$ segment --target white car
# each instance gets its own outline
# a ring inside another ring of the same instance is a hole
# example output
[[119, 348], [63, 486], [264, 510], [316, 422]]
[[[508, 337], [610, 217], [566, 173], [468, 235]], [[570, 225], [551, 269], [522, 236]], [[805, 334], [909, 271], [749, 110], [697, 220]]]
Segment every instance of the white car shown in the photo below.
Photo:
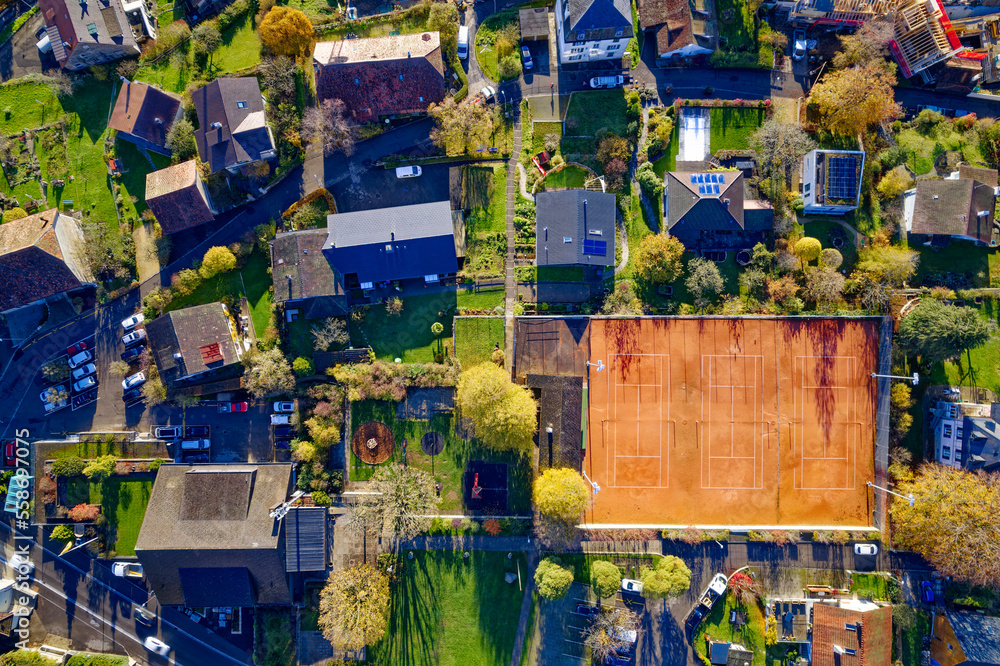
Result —
[[126, 390], [143, 385], [146, 381], [146, 376], [142, 371], [125, 378], [122, 382], [123, 390]]
[[624, 75], [611, 75], [609, 76], [604, 76], [594, 77], [590, 79], [589, 84], [592, 89], [613, 88], [624, 84]]
[[73, 370], [72, 375], [73, 380], [79, 380], [85, 377], [96, 373], [96, 367], [93, 363], [89, 363]]
[[141, 313], [137, 313], [127, 318], [121, 322], [121, 325], [125, 331], [129, 331], [139, 324], [144, 322], [144, 315]]
[[94, 387], [97, 386], [98, 382], [94, 376], [87, 376], [73, 384], [73, 390], [76, 392], [82, 392]]
[[290, 401], [277, 401], [273, 403], [273, 409], [275, 413], [290, 413], [294, 411], [294, 402]]
[[146, 331], [143, 329], [136, 329], [122, 337], [122, 344], [127, 347], [139, 343], [146, 339]]
[[8, 565], [16, 574], [31, 575], [34, 569], [34, 564], [21, 553], [13, 553], [8, 560]]
[[621, 582], [621, 590], [626, 593], [641, 594], [643, 589], [643, 583], [639, 580], [624, 578]]
[[81, 365], [92, 361], [94, 357], [90, 351], [84, 350], [68, 359], [68, 363], [70, 367], [75, 369]]
[[874, 544], [856, 544], [854, 549], [856, 555], [866, 555], [873, 556], [878, 553], [878, 547]]
[[480, 93], [486, 102], [491, 102], [496, 94], [496, 90], [490, 86], [486, 86], [481, 89]]
[[396, 178], [407, 178], [418, 177], [422, 175], [422, 167], [416, 165], [412, 166], [396, 167]]
[[170, 646], [164, 643], [158, 639], [152, 636], [148, 636], [143, 642], [144, 648], [162, 656], [167, 656], [170, 650]]
[[142, 564], [121, 562], [115, 562], [113, 565], [113, 574], [118, 577], [134, 577], [141, 578], [145, 574], [141, 565]]
[[287, 425], [291, 423], [291, 416], [288, 414], [272, 414], [270, 418], [270, 423], [273, 425]]
[[176, 439], [181, 437], [182, 429], [180, 426], [160, 426], [153, 429], [154, 438], [161, 439]]

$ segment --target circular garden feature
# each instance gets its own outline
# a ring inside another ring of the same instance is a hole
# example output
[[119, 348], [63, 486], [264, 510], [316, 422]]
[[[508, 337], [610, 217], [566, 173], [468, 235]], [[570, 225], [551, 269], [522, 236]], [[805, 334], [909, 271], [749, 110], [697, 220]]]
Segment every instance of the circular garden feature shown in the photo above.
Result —
[[394, 450], [394, 436], [391, 429], [386, 424], [376, 421], [369, 421], [356, 428], [351, 438], [351, 447], [354, 455], [366, 464], [381, 464], [390, 458]]
[[421, 439], [420, 445], [423, 452], [429, 456], [437, 456], [443, 451], [445, 444], [444, 436], [436, 432], [427, 432]]

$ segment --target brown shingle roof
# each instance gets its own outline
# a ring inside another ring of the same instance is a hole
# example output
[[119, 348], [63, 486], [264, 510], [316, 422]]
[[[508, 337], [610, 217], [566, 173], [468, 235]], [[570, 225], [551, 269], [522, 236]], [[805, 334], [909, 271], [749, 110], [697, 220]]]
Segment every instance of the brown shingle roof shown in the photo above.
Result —
[[438, 32], [416, 34], [318, 43], [314, 50], [314, 64], [317, 68], [317, 92], [320, 100], [342, 99], [355, 122], [363, 123], [378, 120], [379, 116], [423, 112], [431, 104], [444, 100], [444, 69]]
[[[722, 183], [712, 183], [713, 188], [711, 193], [701, 194], [700, 189], [702, 183], [691, 183], [692, 177], [698, 178], [708, 174], [684, 172], [668, 172], [665, 177], [666, 187], [667, 222], [671, 228], [682, 220], [687, 224], [703, 230], [731, 230], [735, 227], [745, 229], [744, 214], [743, 177], [742, 172], [733, 170], [712, 172], [711, 176], [717, 180], [721, 176]], [[715, 194], [714, 186], [719, 187], [719, 193]]]
[[0, 226], [0, 284], [4, 285], [0, 292], [0, 312], [22, 306], [82, 286], [81, 280], [67, 263], [67, 257], [55, 228], [55, 221], [61, 217], [71, 222], [70, 218], [60, 215], [56, 209], [50, 209]]
[[[890, 605], [863, 611], [850, 606], [840, 606], [828, 603], [815, 603], [813, 607], [813, 666], [889, 666], [891, 662], [892, 644], [892, 609]], [[856, 602], [860, 607], [871, 607], [867, 602]], [[847, 629], [848, 624], [853, 625], [857, 629]], [[853, 655], [846, 653], [850, 650], [856, 651]]]
[[218, 79], [194, 91], [192, 98], [199, 122], [199, 129], [195, 131], [195, 137], [201, 159], [209, 164], [212, 173], [239, 164], [273, 158], [275, 147], [266, 122], [265, 108], [258, 81], [255, 77], [233, 77]]
[[109, 127], [134, 136], [159, 146], [166, 146], [166, 138], [181, 105], [181, 97], [143, 83], [129, 82], [122, 85], [109, 122]]
[[[150, 351], [154, 357], [162, 378], [169, 383], [189, 376], [230, 365], [238, 361], [228, 319], [222, 303], [210, 303], [172, 311], [146, 323]], [[201, 352], [202, 347], [219, 344], [220, 360], [207, 363]]]
[[955, 236], [968, 236], [988, 244], [993, 236], [994, 206], [994, 188], [972, 179], [946, 180], [920, 179], [917, 183], [911, 232], [917, 234]]
[[278, 234], [272, 244], [272, 272], [275, 300], [280, 303], [291, 300], [330, 297], [343, 308], [335, 314], [346, 314], [346, 297], [344, 288], [343, 277], [333, 266], [322, 250], [328, 236], [328, 231], [324, 229], [315, 229]]
[[200, 184], [195, 159], [147, 174], [146, 185], [146, 203], [153, 212], [165, 234], [170, 234], [199, 225], [215, 219], [206, 197], [207, 193]]
[[959, 179], [973, 179], [991, 187], [998, 187], [998, 170], [982, 167], [977, 167], [966, 165], [959, 165]]

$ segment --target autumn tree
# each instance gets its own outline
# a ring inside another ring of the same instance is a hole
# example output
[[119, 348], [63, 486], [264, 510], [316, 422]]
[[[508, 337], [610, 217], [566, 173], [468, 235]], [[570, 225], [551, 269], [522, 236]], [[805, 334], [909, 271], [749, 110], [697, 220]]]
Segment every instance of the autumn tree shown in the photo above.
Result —
[[536, 404], [530, 390], [514, 384], [505, 370], [492, 363], [484, 363], [463, 371], [458, 382], [456, 401], [464, 416], [471, 418], [474, 424], [476, 437], [487, 447], [497, 450], [524, 452], [530, 450], [536, 427]]
[[353, 153], [359, 130], [358, 125], [349, 119], [346, 110], [346, 106], [343, 100], [331, 98], [323, 101], [319, 106], [308, 107], [303, 116], [301, 126], [301, 134], [302, 138], [323, 148], [324, 154], [328, 156], [340, 151], [348, 157]]
[[141, 387], [142, 394], [147, 406], [151, 406], [161, 404], [166, 401], [167, 395], [166, 387], [158, 375], [148, 377], [146, 383]]
[[900, 167], [891, 170], [886, 173], [878, 184], [877, 190], [883, 199], [889, 201], [896, 199], [904, 194], [905, 191], [911, 186], [912, 182], [904, 168]]
[[544, 598], [550, 600], [556, 600], [565, 596], [574, 580], [573, 570], [564, 566], [559, 558], [553, 556], [542, 559], [537, 565], [534, 576], [534, 580], [539, 593]]
[[577, 471], [569, 468], [548, 468], [534, 481], [533, 500], [541, 513], [567, 521], [577, 520], [583, 513], [589, 503], [591, 488]]
[[258, 28], [262, 42], [272, 53], [293, 57], [306, 55], [310, 52], [314, 39], [313, 27], [307, 16], [300, 10], [285, 6], [279, 6], [274, 7], [265, 15]]
[[869, 245], [859, 250], [859, 258], [855, 269], [868, 273], [875, 279], [895, 287], [902, 287], [905, 283], [916, 271], [919, 260], [919, 254], [914, 250], [899, 245]]
[[797, 167], [802, 156], [817, 146], [798, 123], [788, 123], [772, 118], [764, 123], [751, 137], [750, 144], [759, 155], [762, 173], [770, 178], [780, 174], [788, 184], [792, 171]]
[[68, 543], [74, 541], [75, 539], [73, 528], [67, 525], [57, 525], [52, 531], [51, 535], [50, 535], [53, 540], [60, 541], [64, 543]]
[[635, 612], [627, 609], [616, 609], [612, 611], [602, 612], [595, 617], [585, 633], [584, 645], [590, 649], [594, 663], [604, 664], [606, 659], [613, 654], [628, 653], [632, 647], [632, 643], [628, 639], [629, 633], [637, 630], [639, 618]]
[[662, 233], [645, 236], [641, 241], [635, 251], [636, 266], [640, 276], [644, 280], [653, 284], [664, 284], [672, 282], [680, 275], [683, 269], [682, 256], [685, 248], [677, 238]]
[[995, 326], [992, 322], [981, 317], [975, 308], [958, 308], [945, 305], [935, 299], [923, 299], [900, 323], [897, 341], [902, 350], [911, 356], [919, 356], [926, 367], [955, 357], [987, 343], [994, 336]]
[[263, 59], [258, 66], [258, 74], [271, 99], [290, 99], [296, 95], [296, 74], [297, 68], [294, 60], [286, 56], [270, 56]]
[[752, 578], [744, 572], [737, 572], [730, 577], [728, 585], [729, 590], [740, 604], [745, 607], [755, 603], [761, 594], [761, 589], [756, 579]]
[[203, 279], [209, 279], [220, 273], [228, 272], [232, 270], [236, 267], [236, 257], [228, 247], [222, 246], [215, 246], [206, 251], [199, 269], [199, 273]]
[[809, 262], [817, 260], [820, 256], [822, 251], [822, 244], [818, 239], [810, 237], [804, 237], [796, 241], [792, 249], [794, 253], [799, 259], [802, 264], [803, 269]]
[[436, 493], [434, 479], [425, 471], [412, 467], [391, 463], [381, 465], [376, 469], [366, 489], [367, 494], [361, 497], [354, 511], [354, 524], [365, 533], [385, 539], [393, 544], [413, 538], [424, 530], [427, 522], [426, 516], [434, 514], [440, 501]]
[[713, 261], [700, 257], [696, 257], [689, 262], [688, 267], [689, 274], [685, 281], [685, 285], [690, 293], [695, 297], [696, 306], [703, 307], [720, 294], [725, 289], [725, 282], [717, 266]]
[[91, 481], [100, 482], [108, 478], [114, 473], [118, 459], [113, 455], [104, 455], [88, 462], [83, 471], [83, 474], [88, 477]]
[[823, 266], [810, 269], [807, 273], [804, 294], [806, 298], [820, 304], [837, 302], [842, 298], [845, 282], [845, 278], [841, 273], [829, 267]]
[[196, 60], [200, 65], [210, 61], [211, 55], [218, 49], [222, 42], [221, 35], [217, 26], [214, 22], [206, 21], [197, 26], [191, 33], [191, 41], [194, 46], [194, 52]]
[[198, 156], [193, 124], [183, 117], [174, 122], [167, 134], [165, 146], [171, 150], [172, 164], [178, 164], [187, 161]]
[[431, 140], [448, 155], [459, 155], [471, 153], [488, 142], [494, 126], [494, 118], [492, 110], [483, 104], [457, 104], [452, 96], [448, 96], [443, 102], [429, 105], [428, 113], [436, 122], [430, 133]]
[[906, 499], [893, 498], [890, 508], [893, 520], [893, 538], [897, 546], [918, 552], [941, 574], [974, 584], [992, 587], [1000, 586], [1000, 522], [996, 518], [1000, 511], [1000, 478], [995, 474], [972, 473], [951, 467], [925, 463], [912, 479], [898, 484], [894, 490], [904, 496], [914, 495], [912, 507]]
[[864, 25], [853, 34], [839, 37], [840, 47], [830, 63], [836, 69], [842, 69], [859, 65], [874, 64], [878, 65], [889, 54], [889, 45], [894, 37], [894, 28], [891, 20], [887, 18], [879, 18], [865, 21]]
[[810, 103], [816, 106], [822, 118], [822, 125], [833, 134], [854, 137], [861, 133], [869, 126], [889, 121], [899, 115], [900, 109], [894, 100], [893, 86], [895, 77], [876, 64], [869, 63], [827, 73], [820, 82], [813, 87], [809, 99]]
[[601, 312], [606, 315], [637, 315], [642, 314], [643, 310], [642, 303], [636, 295], [631, 280], [620, 280], [615, 283], [614, 289], [607, 294], [602, 305]]
[[456, 6], [451, 3], [436, 3], [431, 5], [427, 21], [427, 30], [436, 31], [440, 34], [440, 41], [443, 51], [450, 56], [456, 52], [457, 46], [457, 35], [459, 23], [459, 14]]
[[116, 360], [109, 365], [109, 373], [112, 377], [120, 379], [131, 373], [131, 367], [127, 362]]
[[326, 585], [321, 592], [318, 623], [324, 637], [337, 648], [343, 650], [357, 650], [378, 642], [386, 633], [390, 601], [389, 580], [385, 573], [365, 562], [330, 574]]
[[592, 589], [599, 599], [602, 599], [614, 597], [618, 590], [621, 583], [622, 575], [621, 570], [611, 562], [602, 560], [598, 560], [591, 564], [591, 575], [590, 580]]
[[643, 584], [643, 596], [651, 599], [679, 597], [690, 588], [691, 571], [679, 557], [669, 555], [661, 557], [653, 568], [646, 568], [641, 571], [640, 578]]
[[843, 262], [843, 255], [837, 250], [833, 248], [826, 248], [822, 250], [820, 257], [820, 265], [833, 269], [838, 269]]
[[284, 392], [294, 388], [295, 380], [290, 364], [280, 349], [276, 347], [271, 349], [251, 354], [247, 363], [245, 382], [246, 388], [256, 397], [261, 397], [274, 393]]

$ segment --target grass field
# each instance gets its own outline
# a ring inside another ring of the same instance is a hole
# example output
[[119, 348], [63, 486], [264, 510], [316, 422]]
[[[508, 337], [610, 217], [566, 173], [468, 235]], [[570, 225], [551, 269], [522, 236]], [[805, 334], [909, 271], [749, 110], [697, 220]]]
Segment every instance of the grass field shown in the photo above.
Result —
[[[562, 123], [558, 122], [540, 122], [533, 122], [533, 155], [545, 150], [545, 136], [549, 134], [557, 134], [561, 139], [562, 133]], [[558, 149], [555, 154], [559, 154]]]
[[222, 45], [212, 54], [210, 67], [216, 76], [241, 70], [255, 65], [260, 62], [261, 42], [258, 34], [253, 24], [253, 16], [249, 13], [241, 19], [222, 32]]
[[[354, 347], [372, 345], [377, 358], [388, 360], [399, 358], [408, 363], [426, 363], [433, 362], [439, 339], [449, 347], [452, 333], [452, 319], [457, 305], [456, 292], [411, 296], [403, 299], [403, 312], [398, 316], [390, 316], [383, 306], [376, 304], [369, 307], [363, 321], [351, 323], [351, 339]], [[439, 321], [444, 327], [444, 332], [438, 337], [431, 332], [431, 325]]]
[[851, 576], [850, 591], [855, 593], [860, 597], [875, 600], [879, 600], [890, 601], [893, 595], [893, 590], [898, 590], [898, 586], [892, 581], [885, 576], [877, 574], [868, 574], [853, 572]]
[[104, 441], [85, 441], [83, 442], [76, 442], [54, 449], [48, 450], [43, 454], [46, 460], [53, 460], [71, 457], [78, 457], [85, 460], [99, 457], [105, 455], [114, 455], [119, 457], [142, 458], [155, 458], [166, 454], [166, 449], [162, 444], [147, 442], [128, 442], [125, 446]]
[[619, 136], [624, 136], [627, 129], [625, 114], [627, 104], [622, 89], [612, 89], [578, 92], [573, 93], [565, 117], [567, 135], [593, 137], [600, 129], [605, 129]]
[[[956, 361], [935, 365], [931, 370], [930, 385], [943, 384], [984, 387], [1000, 392], [1000, 338], [994, 337], [987, 344], [959, 357]], [[984, 318], [1000, 324], [1000, 306], [997, 302], [988, 300], [978, 310]]]
[[570, 165], [565, 167], [558, 171], [549, 173], [542, 182], [543, 188], [549, 190], [557, 188], [582, 188], [590, 175], [587, 171], [579, 167]]
[[727, 107], [711, 108], [710, 133], [710, 149], [713, 154], [722, 149], [740, 150], [748, 148], [751, 135], [764, 123], [764, 109]]
[[964, 162], [975, 165], [985, 165], [984, 159], [978, 144], [966, 142], [963, 134], [955, 130], [950, 120], [938, 124], [925, 133], [920, 132], [917, 128], [902, 129], [896, 136], [897, 143], [909, 152], [906, 164], [917, 174], [929, 173], [934, 167], [934, 159], [945, 150], [961, 151]]
[[135, 548], [153, 484], [153, 479], [132, 479], [120, 477], [112, 477], [100, 483], [89, 482], [85, 477], [74, 477], [69, 480], [67, 496], [69, 506], [81, 503], [99, 504], [103, 515], [108, 519], [108, 531], [114, 540], [113, 550], [119, 555], [130, 556], [135, 554]]
[[[120, 183], [126, 203], [132, 208], [130, 197], [135, 196], [139, 200], [133, 205], [137, 218], [147, 207], [144, 200], [147, 174], [154, 170], [134, 145], [126, 141], [116, 141], [116, 155], [127, 165], [128, 171], [122, 175]], [[170, 166], [170, 157], [149, 151], [149, 155], [158, 169], [162, 169]]]
[[853, 242], [853, 237], [841, 226], [835, 222], [824, 218], [811, 218], [805, 219], [800, 217], [799, 220], [804, 226], [805, 235], [819, 239], [824, 249], [833, 247], [831, 232], [845, 239], [843, 246], [838, 249], [844, 260], [839, 270], [846, 270], [850, 272], [857, 260], [858, 256], [857, 249]]
[[465, 271], [472, 275], [498, 276], [502, 274], [506, 254], [506, 189], [507, 175], [505, 166], [494, 167], [490, 176], [490, 168], [466, 167], [464, 180], [467, 191], [463, 196], [463, 206], [470, 210], [466, 220], [466, 252]]
[[500, 348], [504, 349], [504, 319], [500, 317], [457, 318], [454, 325], [455, 354], [464, 369], [482, 363], [491, 361], [491, 356], [494, 349], [494, 345], [499, 344]]
[[654, 171], [662, 178], [665, 172], [675, 170], [676, 166], [676, 160], [679, 150], [679, 128], [675, 122], [672, 132], [670, 143], [662, 156], [653, 162]]
[[954, 242], [943, 248], [932, 248], [921, 245], [910, 247], [920, 253], [920, 257], [915, 278], [917, 283], [930, 273], [964, 273], [975, 287], [989, 287], [991, 271], [997, 272], [1000, 260], [995, 249], [973, 245], [965, 242]]
[[[463, 475], [469, 461], [509, 463], [508, 480], [508, 509], [512, 514], [531, 511], [531, 462], [528, 457], [488, 450], [474, 441], [466, 441], [455, 435], [455, 415], [438, 415], [428, 421], [416, 420], [397, 420], [396, 415], [396, 404], [382, 401], [353, 402], [351, 409], [351, 430], [368, 421], [381, 421], [392, 428], [395, 438], [395, 449], [391, 460], [401, 463], [403, 439], [407, 440], [407, 464], [431, 473], [442, 486], [440, 512], [451, 513], [463, 509]], [[433, 458], [424, 454], [420, 448], [421, 437], [428, 432], [437, 432], [445, 438], [445, 451]], [[375, 467], [361, 462], [352, 454], [348, 454], [351, 459], [351, 480], [369, 479]]]
[[[695, 633], [694, 644], [695, 650], [699, 657], [707, 663], [705, 634], [710, 635], [715, 641], [728, 641], [741, 644], [754, 653], [753, 666], [764, 666], [767, 662], [765, 655], [764, 633], [765, 625], [763, 611], [758, 602], [745, 608], [739, 605], [732, 594], [726, 594], [722, 603], [717, 603], [714, 609], [702, 622]], [[739, 630], [729, 623], [729, 614], [732, 609], [745, 611], [747, 622]]]
[[727, 39], [727, 47], [731, 49], [738, 49], [750, 47], [755, 47], [756, 43], [754, 21], [745, 3], [738, 0], [717, 0], [716, 8], [719, 18], [719, 35]]
[[526, 562], [520, 554], [508, 561], [505, 553], [472, 551], [466, 561], [461, 551], [414, 551], [412, 560], [403, 558], [398, 582], [393, 585], [388, 630], [384, 639], [370, 649], [368, 662], [382, 666], [405, 664], [412, 666], [462, 666], [468, 664], [505, 664], [510, 663], [523, 593], [521, 583], [509, 584], [504, 581], [505, 572], [519, 572], [523, 583], [528, 574]]

